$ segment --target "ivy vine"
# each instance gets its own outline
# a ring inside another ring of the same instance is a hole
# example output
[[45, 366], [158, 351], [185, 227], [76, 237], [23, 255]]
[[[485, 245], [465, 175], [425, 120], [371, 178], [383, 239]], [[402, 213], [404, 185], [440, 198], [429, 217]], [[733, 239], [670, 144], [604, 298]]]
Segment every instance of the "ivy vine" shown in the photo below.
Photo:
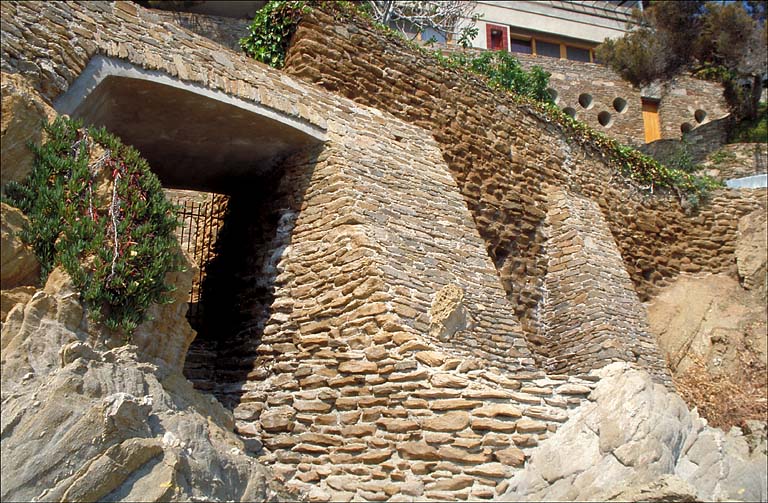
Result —
[[303, 13], [308, 12], [310, 8], [304, 0], [293, 0], [291, 1], [270, 1], [257, 12], [248, 29], [248, 35], [240, 39], [240, 46], [247, 55], [261, 62], [278, 69], [283, 67], [287, 48]]

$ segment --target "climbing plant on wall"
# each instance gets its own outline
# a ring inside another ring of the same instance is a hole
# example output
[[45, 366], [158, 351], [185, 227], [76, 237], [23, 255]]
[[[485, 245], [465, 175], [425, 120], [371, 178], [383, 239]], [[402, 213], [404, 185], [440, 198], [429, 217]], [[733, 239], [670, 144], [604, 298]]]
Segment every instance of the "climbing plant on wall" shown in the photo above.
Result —
[[293, 1], [270, 1], [262, 8], [256, 14], [248, 29], [248, 35], [240, 40], [240, 46], [246, 54], [261, 62], [280, 69], [284, 63], [286, 51], [302, 13], [306, 12], [309, 8], [306, 1], [295, 0]]
[[21, 209], [29, 218], [29, 224], [21, 233], [22, 240], [32, 246], [41, 264], [43, 281], [54, 267], [61, 265], [73, 279], [94, 320], [103, 322], [112, 330], [122, 329], [127, 335], [146, 318], [146, 310], [151, 304], [168, 301], [173, 287], [165, 282], [166, 272], [181, 269], [182, 262], [174, 232], [177, 225], [173, 205], [166, 200], [159, 181], [137, 151], [103, 129], [83, 128], [80, 122], [59, 118], [45, 127], [49, 139], [41, 146], [32, 146], [36, 160], [30, 175], [21, 183], [10, 182], [5, 189], [7, 202]]
[[534, 66], [527, 72], [512, 54], [502, 51], [483, 51], [479, 53], [472, 53], [458, 52], [445, 56], [438, 50], [433, 54], [441, 63], [450, 67], [466, 70], [478, 74], [487, 78], [488, 85], [493, 88], [508, 90], [520, 96], [526, 96], [536, 101], [544, 103], [553, 103], [552, 96], [547, 92], [550, 74], [539, 66]]

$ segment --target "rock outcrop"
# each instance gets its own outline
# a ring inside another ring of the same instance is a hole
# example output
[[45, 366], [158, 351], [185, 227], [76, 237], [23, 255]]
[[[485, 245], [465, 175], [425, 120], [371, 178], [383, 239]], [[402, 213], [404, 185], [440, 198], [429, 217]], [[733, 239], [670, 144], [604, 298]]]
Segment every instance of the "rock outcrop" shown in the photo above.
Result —
[[768, 249], [768, 216], [765, 211], [758, 210], [746, 215], [739, 220], [738, 234], [735, 252], [738, 274], [742, 284], [746, 289], [757, 292], [765, 302], [768, 285], [768, 270], [767, 266], [768, 258], [766, 254]]
[[633, 369], [626, 364], [616, 363], [594, 372], [602, 378], [590, 396], [591, 402], [584, 405], [550, 438], [540, 444], [532, 453], [528, 465], [512, 479], [504, 500], [509, 501], [603, 501], [607, 500], [680, 501], [766, 501], [768, 472], [765, 450], [750, 443], [740, 430], [725, 434], [720, 430], [708, 427], [695, 411], [690, 412], [678, 395], [653, 382], [646, 372]]
[[[180, 372], [191, 333], [183, 319], [184, 301], [156, 308], [157, 322], [140, 327], [135, 344], [110, 347], [116, 342], [91, 326], [66, 273], [56, 268], [49, 277], [44, 290], [37, 290], [28, 302], [19, 303], [11, 309], [2, 329], [2, 424], [0, 432], [4, 463], [0, 469], [3, 501], [92, 501], [115, 500], [146, 501], [233, 500], [274, 500], [278, 493], [269, 486], [268, 472], [245, 452], [244, 444], [233, 432], [235, 418], [214, 399], [197, 392]], [[178, 279], [183, 293], [192, 273]]]
[[654, 335], [674, 377], [678, 390], [690, 406], [697, 406], [700, 413], [715, 425], [727, 428], [745, 419], [765, 417], [766, 408], [765, 395], [766, 385], [765, 374], [768, 363], [768, 341], [765, 335], [768, 328], [768, 311], [766, 307], [766, 213], [757, 211], [740, 218], [738, 238], [735, 244], [735, 266], [730, 273], [682, 275], [664, 289], [647, 305], [651, 331]]
[[3, 167], [0, 178], [0, 185], [4, 186], [9, 181], [20, 181], [31, 171], [34, 156], [28, 147], [29, 142], [39, 144], [43, 138], [42, 123], [54, 119], [56, 114], [52, 107], [42, 99], [39, 93], [19, 74], [13, 74], [2, 72], [2, 84], [0, 88], [2, 96], [2, 118], [0, 122], [0, 139], [2, 146], [0, 161]]
[[12, 289], [20, 286], [33, 285], [37, 282], [40, 271], [39, 263], [32, 249], [21, 241], [19, 233], [23, 228], [27, 219], [20, 210], [12, 207], [5, 203], [0, 203], [0, 235], [1, 239], [0, 248], [0, 266], [3, 270], [0, 279], [0, 289], [5, 290]]

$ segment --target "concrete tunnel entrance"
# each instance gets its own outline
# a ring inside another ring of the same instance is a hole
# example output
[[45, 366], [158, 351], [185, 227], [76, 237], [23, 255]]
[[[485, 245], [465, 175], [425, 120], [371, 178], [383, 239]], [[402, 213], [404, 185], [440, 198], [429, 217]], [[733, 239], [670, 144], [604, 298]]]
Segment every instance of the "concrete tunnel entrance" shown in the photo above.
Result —
[[297, 152], [315, 148], [325, 140], [324, 130], [271, 109], [117, 60], [96, 56], [67, 92], [53, 103], [58, 112], [83, 121], [85, 125], [104, 127], [140, 152], [167, 190], [167, 195], [181, 205], [180, 243], [193, 257], [201, 270], [190, 293], [190, 322], [199, 333], [187, 356], [185, 374], [200, 389], [214, 392], [224, 405], [234, 409], [238, 402], [237, 383], [244, 381], [253, 371], [253, 361], [270, 309], [275, 271], [268, 266], [275, 248], [290, 240], [291, 216], [275, 204], [275, 193], [282, 177], [281, 161]]

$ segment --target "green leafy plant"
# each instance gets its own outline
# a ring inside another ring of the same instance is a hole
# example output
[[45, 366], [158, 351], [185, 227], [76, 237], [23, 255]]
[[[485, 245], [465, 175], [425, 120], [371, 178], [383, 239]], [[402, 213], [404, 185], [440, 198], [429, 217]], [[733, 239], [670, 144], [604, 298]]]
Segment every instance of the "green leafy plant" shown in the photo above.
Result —
[[688, 144], [684, 139], [679, 145], [674, 153], [666, 160], [666, 164], [669, 168], [682, 171], [686, 173], [693, 173], [699, 170], [700, 166], [694, 163]]
[[284, 65], [286, 52], [288, 45], [302, 14], [307, 12], [310, 8], [305, 1], [298, 0], [290, 1], [273, 1], [268, 1], [265, 6], [258, 11], [248, 29], [248, 35], [240, 40], [240, 46], [246, 54], [261, 62], [276, 68], [280, 68]]
[[735, 161], [737, 157], [735, 153], [722, 149], [717, 151], [711, 155], [710, 160], [713, 165], [717, 166]]
[[103, 129], [83, 128], [80, 122], [58, 117], [53, 123], [44, 126], [49, 138], [42, 146], [31, 146], [36, 157], [32, 171], [23, 182], [6, 184], [5, 191], [7, 202], [21, 209], [29, 218], [29, 224], [21, 233], [22, 240], [32, 246], [40, 262], [44, 280], [55, 266], [61, 265], [72, 278], [95, 321], [103, 321], [111, 330], [123, 330], [128, 336], [146, 317], [146, 310], [153, 303], [169, 302], [173, 287], [165, 283], [166, 273], [183, 267], [174, 231], [178, 224], [173, 205], [166, 200], [160, 182], [137, 151]]

